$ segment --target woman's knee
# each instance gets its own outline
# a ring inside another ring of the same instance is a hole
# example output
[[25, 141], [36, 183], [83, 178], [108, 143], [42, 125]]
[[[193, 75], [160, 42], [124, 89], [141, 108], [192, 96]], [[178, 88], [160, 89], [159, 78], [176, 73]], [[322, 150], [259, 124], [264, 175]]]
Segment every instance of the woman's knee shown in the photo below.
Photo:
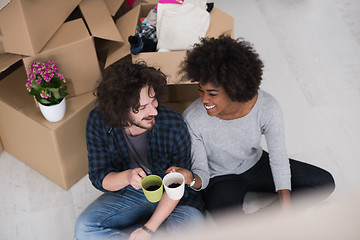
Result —
[[335, 188], [335, 182], [333, 177], [331, 173], [322, 168], [306, 163], [291, 159], [290, 161], [292, 177], [292, 184], [294, 188], [298, 188], [300, 190], [312, 189], [321, 190], [323, 189], [331, 193]]
[[305, 194], [311, 194], [312, 198], [320, 200], [324, 200], [334, 191], [335, 187], [335, 181], [331, 173], [323, 169], [316, 167], [312, 169], [306, 174], [301, 176], [297, 176], [297, 179], [292, 180], [293, 188], [293, 196], [297, 196]]
[[329, 194], [333, 192], [335, 188], [335, 181], [331, 173], [325, 170], [324, 169], [320, 177], [319, 178], [319, 184], [322, 189], [327, 192], [329, 192]]

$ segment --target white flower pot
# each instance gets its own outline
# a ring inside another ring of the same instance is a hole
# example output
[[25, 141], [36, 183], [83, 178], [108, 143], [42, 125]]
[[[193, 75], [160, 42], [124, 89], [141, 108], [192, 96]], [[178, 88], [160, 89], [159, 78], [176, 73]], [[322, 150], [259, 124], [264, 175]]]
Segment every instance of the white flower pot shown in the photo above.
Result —
[[57, 122], [63, 119], [63, 118], [65, 114], [66, 106], [66, 104], [65, 97], [60, 103], [56, 105], [46, 106], [39, 103], [39, 107], [41, 112], [46, 119], [51, 122]]

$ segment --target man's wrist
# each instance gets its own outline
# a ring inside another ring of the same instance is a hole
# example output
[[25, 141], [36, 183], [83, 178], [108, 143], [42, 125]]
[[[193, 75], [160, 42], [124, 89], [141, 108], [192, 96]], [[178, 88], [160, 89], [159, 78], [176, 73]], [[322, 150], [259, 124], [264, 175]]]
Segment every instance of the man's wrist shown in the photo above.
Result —
[[154, 232], [146, 227], [147, 226], [143, 225], [140, 227], [145, 231], [151, 235], [155, 233]]

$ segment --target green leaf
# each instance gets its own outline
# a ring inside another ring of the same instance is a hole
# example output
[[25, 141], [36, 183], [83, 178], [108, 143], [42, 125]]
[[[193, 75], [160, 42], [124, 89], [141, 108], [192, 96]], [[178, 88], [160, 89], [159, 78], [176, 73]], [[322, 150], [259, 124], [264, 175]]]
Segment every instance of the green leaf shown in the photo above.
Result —
[[58, 77], [54, 77], [50, 82], [51, 82], [51, 87], [56, 88], [57, 88], [61, 87], [61, 83], [62, 83], [60, 79]]
[[60, 88], [59, 91], [60, 96], [63, 97], [67, 96], [69, 93], [66, 92], [67, 86], [64, 86]]
[[51, 102], [45, 99], [42, 99], [41, 97], [40, 101], [38, 100], [41, 104], [47, 105], [51, 103]]
[[59, 89], [57, 88], [49, 88], [48, 91], [52, 93], [54, 97], [54, 98], [58, 99], [61, 98], [59, 91]]
[[36, 93], [40, 93], [42, 90], [40, 86], [34, 82], [32, 82], [31, 85], [31, 92], [34, 92], [36, 95]]

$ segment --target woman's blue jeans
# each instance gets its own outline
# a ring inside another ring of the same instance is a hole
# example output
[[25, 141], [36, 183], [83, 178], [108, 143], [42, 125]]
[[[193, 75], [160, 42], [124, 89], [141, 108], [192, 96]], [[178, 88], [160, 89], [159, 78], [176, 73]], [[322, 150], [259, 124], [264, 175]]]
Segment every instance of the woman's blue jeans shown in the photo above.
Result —
[[[137, 190], [130, 186], [126, 186], [125, 192], [108, 192], [103, 194], [92, 203], [81, 213], [76, 222], [75, 227], [75, 236], [78, 240], [87, 239], [85, 240], [98, 239], [128, 239], [131, 232], [145, 223], [151, 217], [158, 203], [152, 203], [147, 200], [141, 189]], [[178, 205], [163, 223], [155, 234], [167, 233], [173, 235], [183, 233], [184, 228], [199, 224], [200, 227], [203, 222], [204, 217], [200, 210], [190, 206]]]

